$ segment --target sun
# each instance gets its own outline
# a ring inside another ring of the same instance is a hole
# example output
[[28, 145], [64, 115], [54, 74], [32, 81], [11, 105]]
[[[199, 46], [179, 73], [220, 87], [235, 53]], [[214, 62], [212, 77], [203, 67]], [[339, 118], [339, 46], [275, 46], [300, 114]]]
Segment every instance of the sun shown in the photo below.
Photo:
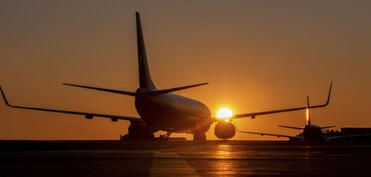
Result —
[[217, 111], [216, 116], [217, 118], [222, 119], [226, 119], [226, 121], [228, 117], [229, 118], [233, 116], [233, 114], [230, 108], [224, 107], [222, 108], [221, 108]]

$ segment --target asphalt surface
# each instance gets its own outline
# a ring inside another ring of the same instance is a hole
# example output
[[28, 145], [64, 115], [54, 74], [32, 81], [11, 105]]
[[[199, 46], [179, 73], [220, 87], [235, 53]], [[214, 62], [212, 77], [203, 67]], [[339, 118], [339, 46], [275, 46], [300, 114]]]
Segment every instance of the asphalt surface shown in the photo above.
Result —
[[77, 176], [107, 176], [111, 177], [120, 176], [353, 176], [371, 176], [371, 145], [319, 145], [293, 144], [286, 142], [252, 141], [220, 141], [194, 142], [190, 141], [172, 142], [155, 142], [125, 143], [117, 141], [0, 141], [0, 177], [15, 176], [64, 176], [68, 177]]

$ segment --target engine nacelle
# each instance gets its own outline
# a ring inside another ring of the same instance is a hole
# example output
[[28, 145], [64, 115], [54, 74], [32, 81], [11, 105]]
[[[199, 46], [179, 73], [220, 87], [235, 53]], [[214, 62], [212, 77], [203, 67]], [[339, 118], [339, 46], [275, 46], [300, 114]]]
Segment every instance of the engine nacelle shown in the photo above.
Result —
[[225, 122], [221, 121], [217, 123], [215, 127], [215, 131], [214, 132], [217, 137], [221, 139], [229, 139], [235, 136], [236, 129], [235, 128], [233, 124], [229, 122]]

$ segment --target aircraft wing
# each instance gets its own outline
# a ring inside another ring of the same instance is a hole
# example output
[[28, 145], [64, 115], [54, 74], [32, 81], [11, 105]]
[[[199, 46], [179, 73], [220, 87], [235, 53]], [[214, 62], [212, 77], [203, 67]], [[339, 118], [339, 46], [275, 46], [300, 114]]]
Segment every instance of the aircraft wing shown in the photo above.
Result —
[[324, 129], [333, 128], [337, 126], [323, 126], [325, 127], [321, 127], [319, 128]]
[[279, 125], [279, 127], [286, 128], [295, 129], [299, 130], [303, 130], [305, 128], [299, 127], [287, 126], [283, 125]]
[[51, 109], [44, 108], [32, 107], [19, 106], [11, 105], [6, 98], [4, 93], [1, 87], [0, 86], [0, 90], [5, 103], [6, 103], [7, 106], [14, 108], [24, 109], [35, 110], [51, 112], [63, 113], [68, 114], [83, 115], [88, 119], [93, 119], [93, 117], [108, 118], [112, 120], [113, 121], [123, 120], [136, 121], [144, 121], [140, 118], [136, 117], [124, 116], [117, 115], [99, 114], [95, 113], [79, 112], [63, 110]]
[[330, 100], [332, 86], [332, 82], [331, 81], [329, 92], [326, 103], [324, 104], [311, 106], [307, 107], [307, 106], [298, 107], [283, 109], [274, 110], [259, 112], [248, 113], [242, 114], [237, 114], [231, 117], [231, 119], [243, 118], [247, 117], [251, 117], [253, 119], [257, 116], [269, 114], [279, 113], [284, 112], [288, 112], [292, 111], [303, 110], [308, 108], [312, 109], [313, 108], [317, 108], [324, 107], [328, 105]]
[[[251, 117], [253, 119], [257, 116], [269, 114], [279, 113], [283, 112], [287, 112], [301, 110], [307, 109], [306, 105], [305, 107], [300, 107], [284, 109], [274, 110], [269, 111], [257, 112], [241, 114], [237, 114], [231, 117], [231, 119], [243, 118], [247, 117]], [[328, 103], [321, 105], [312, 106], [309, 108], [317, 108], [324, 107], [328, 105]]]
[[338, 136], [333, 136], [327, 137], [328, 142], [329, 141], [338, 140], [344, 138], [358, 137], [362, 137], [371, 136], [371, 133], [367, 134], [358, 134], [352, 135]]
[[291, 139], [298, 139], [302, 140], [303, 138], [304, 137], [296, 136], [291, 136], [287, 135], [275, 134], [266, 133], [254, 132], [243, 131], [239, 131], [239, 132], [244, 133], [255, 134], [263, 136], [267, 135], [265, 136], [276, 136], [277, 138], [281, 137], [285, 137]]

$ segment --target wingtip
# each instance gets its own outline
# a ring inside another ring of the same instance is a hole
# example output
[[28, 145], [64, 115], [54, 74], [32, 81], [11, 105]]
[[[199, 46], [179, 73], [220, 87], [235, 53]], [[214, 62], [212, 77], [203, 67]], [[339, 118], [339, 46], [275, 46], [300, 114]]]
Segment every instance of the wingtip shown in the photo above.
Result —
[[311, 108], [310, 107], [309, 100], [309, 96], [306, 97], [307, 105], [307, 109]]
[[78, 85], [67, 83], [62, 83], [62, 85], [69, 86], [76, 86]]
[[5, 95], [0, 85], [0, 91], [2, 95], [4, 101], [6, 105], [11, 106], [7, 100]]
[[328, 98], [326, 104], [327, 106], [329, 104], [331, 96], [332, 88], [333, 82], [331, 79], [330, 86], [328, 96]]

